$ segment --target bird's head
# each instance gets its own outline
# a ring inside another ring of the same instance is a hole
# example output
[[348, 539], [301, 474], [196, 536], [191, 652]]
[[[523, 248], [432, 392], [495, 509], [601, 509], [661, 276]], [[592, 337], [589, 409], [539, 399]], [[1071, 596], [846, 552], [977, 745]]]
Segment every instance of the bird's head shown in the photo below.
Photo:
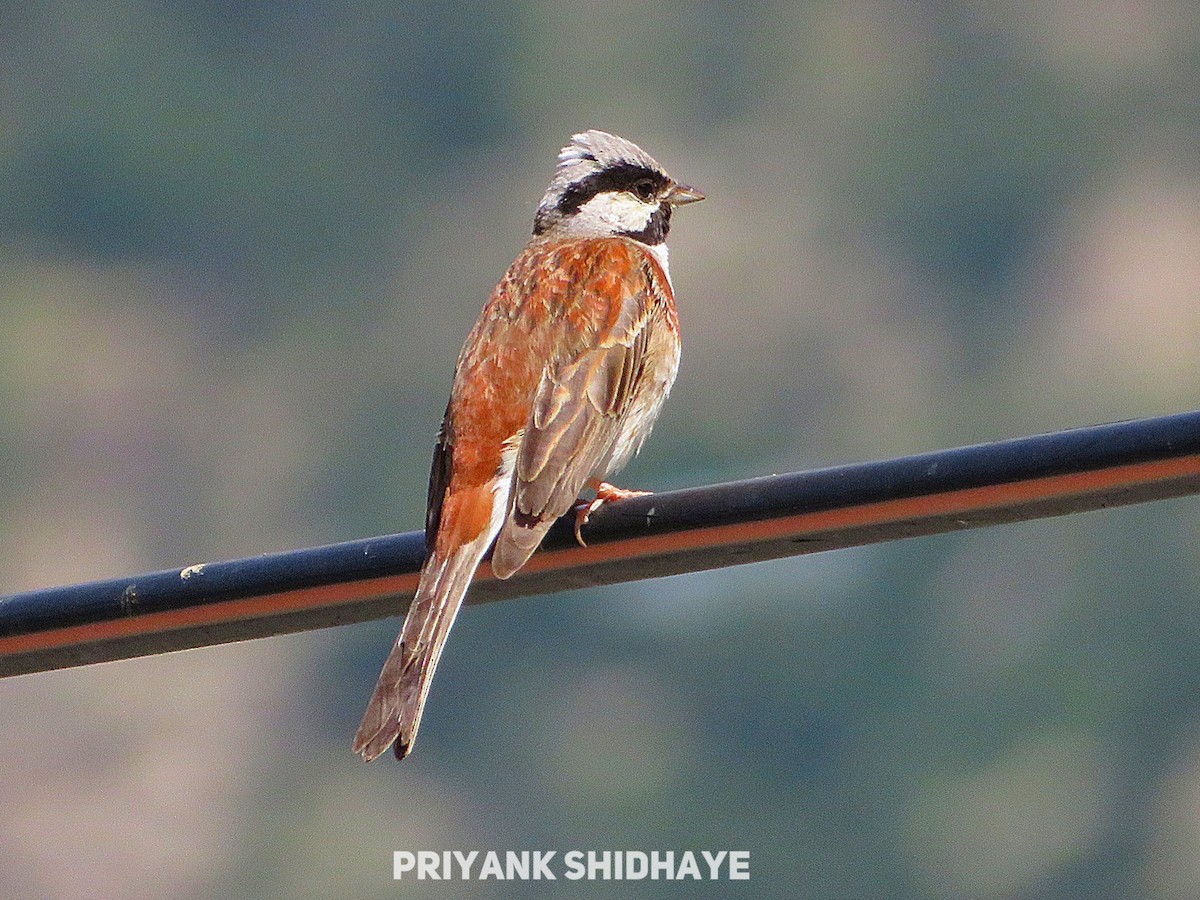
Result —
[[673, 180], [652, 157], [633, 143], [603, 131], [589, 130], [573, 136], [569, 145], [560, 151], [555, 175], [540, 203], [534, 221], [534, 235], [576, 237], [626, 236], [651, 246], [662, 244], [666, 240], [673, 206], [704, 200], [703, 193]]

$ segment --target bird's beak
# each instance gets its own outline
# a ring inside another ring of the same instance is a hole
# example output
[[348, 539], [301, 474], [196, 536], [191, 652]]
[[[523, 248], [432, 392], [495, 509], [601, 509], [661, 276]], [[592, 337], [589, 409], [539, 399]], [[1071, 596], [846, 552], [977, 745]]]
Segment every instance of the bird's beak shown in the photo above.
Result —
[[697, 189], [681, 184], [676, 183], [671, 188], [665, 197], [666, 202], [675, 205], [681, 205], [700, 201], [705, 199], [705, 195]]

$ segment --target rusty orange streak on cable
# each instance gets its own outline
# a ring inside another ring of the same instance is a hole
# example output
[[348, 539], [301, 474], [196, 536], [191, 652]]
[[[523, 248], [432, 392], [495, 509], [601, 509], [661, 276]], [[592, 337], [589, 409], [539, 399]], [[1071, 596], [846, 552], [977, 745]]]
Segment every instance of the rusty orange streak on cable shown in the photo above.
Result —
[[166, 632], [188, 627], [209, 625], [322, 607], [342, 605], [383, 596], [412, 594], [416, 589], [418, 574], [414, 573], [304, 588], [145, 614], [134, 614], [130, 617], [0, 638], [0, 657], [139, 635]]
[[1125, 487], [1200, 476], [1200, 454], [1157, 461], [1122, 465], [1108, 468], [907, 497], [751, 521], [637, 537], [581, 548], [541, 551], [524, 567], [530, 572], [570, 568], [575, 565], [666, 554], [706, 547], [724, 546], [798, 537], [829, 531], [907, 521], [918, 521], [948, 515], [1018, 507], [1042, 500], [1084, 496]]

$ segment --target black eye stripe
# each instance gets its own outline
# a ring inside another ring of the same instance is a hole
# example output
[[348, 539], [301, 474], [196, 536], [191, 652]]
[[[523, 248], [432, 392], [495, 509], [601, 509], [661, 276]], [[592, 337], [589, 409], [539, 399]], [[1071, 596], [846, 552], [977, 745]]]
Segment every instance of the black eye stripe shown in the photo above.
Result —
[[603, 192], [632, 190], [639, 182], [646, 181], [652, 184], [655, 192], [666, 186], [668, 178], [659, 171], [632, 163], [617, 163], [585, 177], [565, 190], [557, 205], [558, 210], [565, 214], [572, 214], [590, 199]]

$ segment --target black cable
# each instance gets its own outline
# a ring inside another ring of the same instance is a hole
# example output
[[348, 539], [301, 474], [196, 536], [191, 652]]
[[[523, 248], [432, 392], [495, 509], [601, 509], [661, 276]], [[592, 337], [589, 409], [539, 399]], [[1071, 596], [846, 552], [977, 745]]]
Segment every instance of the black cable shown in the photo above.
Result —
[[[575, 542], [570, 521], [559, 521], [526, 567], [507, 581], [497, 581], [484, 565], [467, 599], [478, 602], [690, 572], [850, 546], [1200, 493], [1200, 412], [1189, 412], [877, 461], [655, 494], [603, 506], [585, 529], [586, 549]], [[424, 551], [422, 534], [414, 532], [20, 594], [0, 599], [0, 677], [318, 628], [402, 614], [413, 591]]]

